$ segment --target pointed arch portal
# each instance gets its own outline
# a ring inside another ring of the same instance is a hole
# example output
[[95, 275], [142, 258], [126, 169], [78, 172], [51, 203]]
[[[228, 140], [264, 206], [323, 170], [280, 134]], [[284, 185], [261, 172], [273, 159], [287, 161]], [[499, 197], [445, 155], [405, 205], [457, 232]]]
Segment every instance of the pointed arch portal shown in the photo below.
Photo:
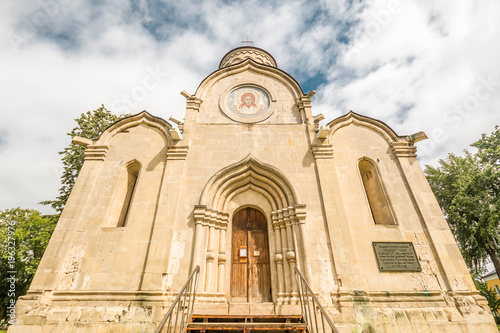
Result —
[[194, 210], [195, 228], [191, 266], [200, 265], [201, 269], [200, 279], [205, 301], [258, 302], [296, 303], [297, 299], [297, 288], [294, 282], [294, 270], [296, 266], [305, 272], [307, 280], [312, 277], [307, 251], [303, 241], [306, 237], [305, 222], [306, 212], [305, 205], [301, 205], [295, 189], [291, 183], [278, 169], [255, 159], [249, 155], [241, 161], [222, 169], [211, 177], [202, 192], [199, 203]]
[[232, 220], [231, 255], [231, 301], [236, 302], [267, 302], [272, 301], [271, 288], [269, 258], [268, 231], [266, 218], [259, 210], [250, 207], [246, 207], [235, 213]]

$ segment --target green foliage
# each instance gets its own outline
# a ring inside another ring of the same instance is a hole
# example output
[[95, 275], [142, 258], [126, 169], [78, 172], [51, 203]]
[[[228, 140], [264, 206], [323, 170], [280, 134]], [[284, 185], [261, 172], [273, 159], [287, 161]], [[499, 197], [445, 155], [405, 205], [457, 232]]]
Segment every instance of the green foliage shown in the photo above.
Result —
[[49, 217], [41, 216], [38, 211], [30, 209], [12, 208], [0, 212], [0, 250], [1, 256], [0, 267], [0, 314], [2, 323], [8, 320], [8, 313], [7, 309], [12, 299], [17, 300], [18, 297], [26, 293], [54, 229], [57, 221]]
[[445, 215], [464, 257], [470, 269], [480, 275], [486, 262], [491, 259], [497, 271], [500, 272], [500, 262], [497, 257], [500, 250], [500, 231], [498, 227], [500, 216], [500, 165], [499, 161], [500, 153], [500, 134], [498, 128], [489, 136], [483, 134], [483, 138], [472, 145], [479, 150], [474, 155], [466, 150], [464, 156], [457, 156], [450, 153], [445, 160], [439, 160], [439, 167], [426, 166], [425, 173], [430, 184]]
[[[41, 204], [48, 205], [55, 209], [58, 214], [57, 216], [61, 213], [66, 203], [75, 183], [84, 161], [84, 155], [85, 147], [72, 143], [59, 153], [62, 157], [64, 171], [61, 177], [61, 182], [62, 186], [59, 190], [59, 196], [54, 200], [43, 201]], [[80, 118], [75, 119], [78, 125], [70, 132], [66, 134], [72, 137], [77, 136], [94, 140], [98, 139], [107, 127], [128, 115], [123, 115], [117, 116], [113, 114], [102, 105], [95, 110], [82, 113]]]
[[472, 146], [478, 148], [478, 152], [477, 155], [481, 158], [482, 162], [487, 164], [491, 166], [496, 166], [496, 171], [498, 171], [498, 167], [500, 167], [500, 129], [497, 125], [494, 132], [489, 135], [483, 134], [481, 139], [471, 145]]
[[499, 316], [498, 315], [498, 311], [500, 308], [500, 300], [494, 288], [489, 288], [487, 284], [485, 282], [477, 281], [479, 280], [474, 280], [476, 287], [479, 291], [481, 296], [485, 297], [487, 301], [491, 311], [495, 314], [497, 315], [495, 317]]

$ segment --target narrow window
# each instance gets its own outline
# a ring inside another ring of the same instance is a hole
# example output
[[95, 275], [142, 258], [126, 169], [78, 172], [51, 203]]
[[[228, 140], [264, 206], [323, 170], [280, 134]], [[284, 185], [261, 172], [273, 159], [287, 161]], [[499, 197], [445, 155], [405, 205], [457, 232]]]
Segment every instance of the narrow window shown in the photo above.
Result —
[[495, 290], [497, 294], [497, 296], [500, 296], [500, 290], [498, 286], [499, 285], [494, 285]]
[[390, 207], [375, 166], [373, 163], [367, 160], [361, 160], [359, 163], [359, 168], [365, 191], [374, 220], [376, 224], [380, 224], [391, 225], [396, 224]]
[[127, 168], [127, 182], [126, 193], [125, 197], [118, 222], [118, 227], [122, 227], [126, 225], [132, 201], [133, 195], [136, 187], [140, 166], [136, 163], [131, 163]]

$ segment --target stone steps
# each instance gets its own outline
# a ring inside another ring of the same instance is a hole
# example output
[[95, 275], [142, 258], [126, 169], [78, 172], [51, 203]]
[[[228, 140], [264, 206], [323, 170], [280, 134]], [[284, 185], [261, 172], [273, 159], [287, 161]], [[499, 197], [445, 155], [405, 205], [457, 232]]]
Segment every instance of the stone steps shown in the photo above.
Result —
[[235, 332], [244, 332], [259, 331], [260, 333], [269, 331], [272, 332], [280, 331], [291, 332], [306, 332], [306, 325], [303, 321], [302, 316], [298, 315], [194, 315], [187, 328], [188, 332], [193, 333], [198, 332], [202, 333], [206, 332], [215, 333], [228, 331]]

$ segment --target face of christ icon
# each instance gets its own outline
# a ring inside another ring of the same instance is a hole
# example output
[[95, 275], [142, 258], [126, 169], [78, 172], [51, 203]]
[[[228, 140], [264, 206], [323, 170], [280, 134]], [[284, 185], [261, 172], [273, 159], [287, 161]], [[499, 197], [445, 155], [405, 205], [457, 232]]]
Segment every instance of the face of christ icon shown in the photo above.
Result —
[[245, 106], [248, 108], [253, 107], [257, 108], [257, 106], [255, 104], [255, 96], [251, 93], [245, 93], [241, 98], [242, 103], [240, 106], [240, 108]]
[[233, 105], [232, 107], [233, 111], [241, 115], [254, 115], [258, 114], [265, 109], [265, 107], [262, 94], [256, 90], [245, 89], [235, 93]]
[[244, 116], [247, 118], [257, 116], [265, 112], [269, 107], [269, 98], [266, 92], [259, 88], [255, 87], [241, 87], [231, 92], [228, 96], [227, 105], [233, 114]]

